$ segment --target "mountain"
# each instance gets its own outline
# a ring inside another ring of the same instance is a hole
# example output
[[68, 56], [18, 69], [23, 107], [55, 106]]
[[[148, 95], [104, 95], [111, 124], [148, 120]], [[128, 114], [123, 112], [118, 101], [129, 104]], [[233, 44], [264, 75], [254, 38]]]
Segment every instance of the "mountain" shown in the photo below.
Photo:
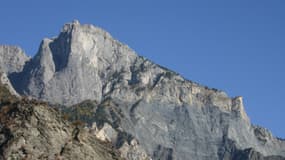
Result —
[[[82, 25], [77, 21], [64, 25], [59, 35], [55, 38], [47, 38], [43, 40], [36, 55], [31, 59], [20, 59], [25, 63], [22, 69], [11, 72], [6, 72], [12, 85], [19, 94], [31, 97], [57, 105], [74, 120], [80, 119], [86, 122], [88, 127], [95, 126], [106, 131], [101, 140], [106, 140], [110, 142], [120, 151], [124, 158], [131, 159], [168, 159], [186, 160], [187, 159], [201, 160], [276, 159], [284, 159], [285, 155], [285, 141], [275, 137], [266, 129], [251, 124], [243, 106], [242, 97], [229, 98], [225, 92], [203, 86], [188, 80], [174, 72], [138, 55], [126, 45], [116, 40], [107, 32], [92, 25]], [[13, 55], [5, 50], [0, 55]], [[21, 54], [16, 52], [12, 54]]]

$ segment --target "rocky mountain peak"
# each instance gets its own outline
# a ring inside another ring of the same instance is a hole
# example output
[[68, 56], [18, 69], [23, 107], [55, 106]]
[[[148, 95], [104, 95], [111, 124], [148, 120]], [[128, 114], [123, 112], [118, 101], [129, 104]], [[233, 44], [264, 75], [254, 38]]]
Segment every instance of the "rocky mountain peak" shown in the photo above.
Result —
[[[266, 157], [273, 155], [285, 156], [285, 142], [272, 136], [270, 132], [262, 128], [251, 125], [244, 108], [242, 97], [230, 98], [225, 92], [203, 86], [188, 80], [176, 73], [136, 54], [132, 49], [115, 39], [107, 32], [92, 25], [81, 24], [75, 21], [65, 24], [59, 35], [55, 38], [43, 40], [36, 56], [25, 64], [23, 71], [12, 75], [8, 75], [17, 92], [24, 95], [70, 108], [72, 113], [86, 121], [89, 125], [96, 123], [103, 128], [102, 132], [98, 130], [99, 137], [110, 140], [127, 153], [138, 154], [155, 159], [203, 159], [207, 160], [218, 159], [228, 160], [237, 153], [246, 152], [249, 147], [251, 152]], [[135, 147], [139, 144], [140, 151], [125, 148], [118, 138], [119, 136], [112, 136], [122, 134], [124, 139], [136, 139], [125, 145]], [[90, 100], [95, 104], [83, 104], [79, 102]], [[111, 136], [107, 139], [105, 133]]]
[[[34, 97], [48, 99], [57, 103], [74, 104], [87, 99], [95, 99], [100, 101], [102, 97], [102, 89], [105, 82], [112, 75], [123, 71], [124, 70], [130, 70], [130, 67], [136, 58], [137, 56], [130, 48], [112, 38], [110, 34], [97, 27], [90, 25], [82, 25], [77, 22], [73, 22], [64, 25], [64, 26], [58, 37], [51, 39], [44, 39], [42, 42], [38, 52], [25, 68], [23, 74], [24, 78], [22, 83], [26, 84], [25, 88], [19, 87], [15, 87], [21, 94], [28, 94]], [[52, 96], [54, 95], [51, 90], [57, 89], [61, 96]], [[54, 88], [55, 84], [63, 87]], [[66, 79], [64, 85], [62, 82], [62, 78]], [[75, 95], [70, 97], [69, 95]]]
[[77, 26], [80, 26], [80, 22], [79, 21], [75, 19], [76, 20], [71, 21], [73, 22], [67, 23], [65, 24], [62, 29], [61, 32], [71, 32], [71, 30]]
[[239, 96], [234, 98], [233, 99], [233, 103], [232, 110], [237, 111], [235, 112], [239, 112], [239, 113], [243, 119], [247, 121], [249, 124], [250, 122], [249, 117], [248, 117], [244, 108], [243, 99], [243, 97]]

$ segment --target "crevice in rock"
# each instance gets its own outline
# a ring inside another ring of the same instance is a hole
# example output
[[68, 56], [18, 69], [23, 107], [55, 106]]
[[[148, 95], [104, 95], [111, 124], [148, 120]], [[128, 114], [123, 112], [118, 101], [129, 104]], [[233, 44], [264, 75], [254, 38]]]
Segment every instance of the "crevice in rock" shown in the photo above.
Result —
[[0, 128], [0, 136], [2, 133], [3, 137], [3, 138], [0, 142], [1, 142], [0, 145], [0, 157], [4, 157], [3, 158], [5, 157], [4, 153], [4, 149], [6, 148], [9, 141], [14, 137], [10, 130], [11, 129], [6, 128], [8, 127], [2, 126], [4, 127]]
[[81, 130], [77, 127], [73, 130], [72, 134], [73, 140], [74, 140], [80, 143], [79, 135], [80, 131]]
[[49, 45], [50, 49], [52, 53], [52, 57], [55, 65], [55, 71], [57, 72], [66, 67], [68, 62], [69, 55], [71, 51], [71, 47], [70, 43], [72, 36], [72, 34], [67, 32], [64, 32], [60, 34], [58, 38], [57, 38], [52, 42]]
[[140, 100], [139, 100], [132, 105], [130, 109], [130, 116], [131, 120], [135, 125], [137, 123], [138, 119], [137, 117], [136, 119], [136, 113], [135, 113], [137, 108], [142, 100], [141, 98]]
[[156, 150], [153, 154], [153, 157], [156, 159], [161, 160], [159, 159], [163, 160], [161, 159], [166, 160], [173, 160], [175, 159], [173, 153], [173, 149], [171, 148], [165, 147], [161, 145], [158, 145], [157, 149]]

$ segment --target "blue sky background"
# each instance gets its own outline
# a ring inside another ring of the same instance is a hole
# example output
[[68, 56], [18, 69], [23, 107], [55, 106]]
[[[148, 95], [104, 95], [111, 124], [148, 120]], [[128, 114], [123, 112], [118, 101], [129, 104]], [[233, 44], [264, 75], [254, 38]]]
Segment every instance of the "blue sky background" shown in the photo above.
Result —
[[119, 1], [115, 0], [98, 1], [94, 0], [51, 0], [47, 1], [31, 0], [27, 1], [3, 0], [0, 6], [0, 44], [20, 45], [30, 56], [35, 54], [41, 41], [45, 37], [52, 37], [57, 35], [64, 23], [77, 19], [82, 23], [94, 24], [103, 28], [109, 32], [117, 39], [127, 44], [141, 55], [146, 57], [181, 74], [186, 78], [211, 87], [224, 90], [231, 96], [243, 95], [246, 110], [251, 119], [252, 123], [260, 125], [270, 129], [274, 135], [285, 138], [285, 102], [285, 83], [285, 0], [241, 0], [237, 1], [221, 0], [201, 0], [197, 1], [185, 0], [175, 0], [170, 1], [164, 0], [146, 0], [142, 1], [126, 0]]

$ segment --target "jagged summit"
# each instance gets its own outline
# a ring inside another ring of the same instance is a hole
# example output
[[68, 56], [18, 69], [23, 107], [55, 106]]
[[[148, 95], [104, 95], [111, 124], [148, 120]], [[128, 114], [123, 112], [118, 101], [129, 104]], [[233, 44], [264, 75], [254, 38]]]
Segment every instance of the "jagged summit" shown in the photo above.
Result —
[[79, 21], [80, 20], [74, 19], [73, 21], [65, 24], [64, 25], [61, 31], [62, 32], [66, 32], [72, 30], [74, 27], [79, 26], [81, 25]]
[[80, 24], [79, 20], [75, 19], [72, 21], [72, 24], [76, 25], [80, 25]]
[[[17, 92], [29, 96], [52, 103], [70, 106], [86, 100], [91, 100], [95, 103], [88, 112], [88, 123], [93, 122], [100, 124], [106, 123], [119, 133], [125, 133], [138, 140], [138, 144], [143, 148], [148, 155], [154, 159], [175, 159], [182, 160], [189, 159], [206, 160], [221, 159], [228, 160], [232, 159], [236, 160], [235, 153], [257, 153], [265, 157], [273, 155], [285, 156], [285, 142], [275, 138], [270, 132], [262, 128], [251, 125], [250, 121], [245, 111], [241, 97], [232, 98], [222, 91], [211, 89], [185, 79], [179, 75], [140, 56], [127, 46], [116, 40], [107, 32], [97, 27], [74, 22], [66, 24], [56, 38], [43, 40], [37, 54], [25, 64], [23, 71], [8, 75]], [[134, 152], [132, 157], [140, 157]], [[113, 138], [114, 144], [119, 139]]]
[[61, 33], [69, 33], [71, 34], [75, 32], [83, 32], [81, 31], [85, 32], [89, 32], [93, 33], [102, 34], [107, 37], [109, 38], [113, 38], [112, 37], [108, 32], [101, 28], [100, 27], [89, 24], [82, 24], [77, 20], [76, 19], [71, 22], [64, 24], [61, 30]]
[[[102, 88], [106, 80], [110, 78], [108, 74], [114, 74], [114, 72], [121, 72], [121, 70], [130, 70], [130, 66], [136, 60], [136, 54], [130, 49], [114, 39], [106, 32], [98, 28], [91, 25], [82, 25], [78, 23], [65, 24], [63, 30], [56, 39], [44, 39], [42, 42], [38, 52], [34, 58], [25, 66], [24, 71], [13, 79], [17, 79], [16, 89], [19, 93], [28, 95], [45, 100], [65, 104], [75, 104], [87, 99], [95, 99], [101, 102], [102, 94]], [[18, 80], [22, 80], [21, 85], [20, 86]], [[18, 77], [25, 77], [23, 78], [16, 78]]]

